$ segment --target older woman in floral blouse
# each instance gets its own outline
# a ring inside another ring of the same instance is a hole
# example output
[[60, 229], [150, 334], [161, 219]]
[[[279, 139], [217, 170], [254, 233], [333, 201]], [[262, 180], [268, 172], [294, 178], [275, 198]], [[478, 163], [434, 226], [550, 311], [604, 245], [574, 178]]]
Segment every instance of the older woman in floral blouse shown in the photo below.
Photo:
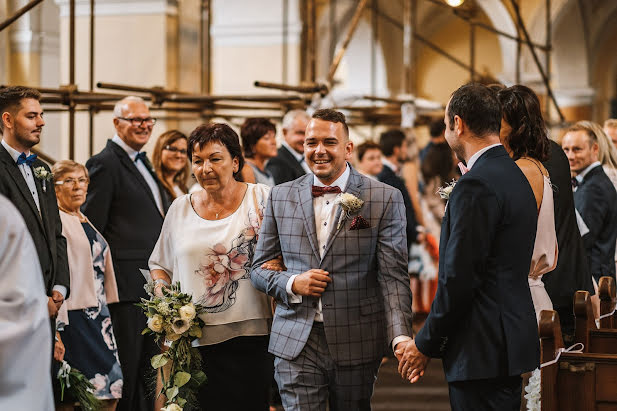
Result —
[[201, 318], [205, 321], [202, 336], [196, 341], [203, 358], [203, 369], [209, 381], [201, 387], [198, 396], [201, 408], [217, 410], [267, 410], [269, 386], [273, 364], [267, 350], [271, 313], [266, 295], [254, 289], [250, 281], [250, 269], [265, 204], [270, 188], [264, 185], [238, 182], [236, 178], [242, 169], [244, 161], [237, 134], [226, 124], [210, 124], [197, 127], [189, 136], [188, 153], [194, 175], [203, 190], [179, 197], [168, 211], [160, 236], [149, 261], [151, 275], [159, 288], [179, 280], [184, 292], [192, 294], [194, 302], [204, 305], [207, 309]]

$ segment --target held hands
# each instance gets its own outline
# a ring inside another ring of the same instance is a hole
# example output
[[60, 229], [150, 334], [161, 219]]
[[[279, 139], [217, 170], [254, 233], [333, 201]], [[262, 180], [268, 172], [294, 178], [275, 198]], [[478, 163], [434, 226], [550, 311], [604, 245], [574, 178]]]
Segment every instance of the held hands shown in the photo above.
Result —
[[54, 302], [54, 303], [56, 306], [56, 307], [58, 311], [63, 303], [64, 299], [64, 298], [62, 294], [58, 291], [54, 290], [53, 292], [52, 290], [52, 295], [51, 297]]
[[316, 297], [320, 297], [325, 290], [326, 286], [332, 281], [328, 272], [320, 269], [312, 269], [296, 276], [292, 285], [292, 292], [297, 295]]
[[400, 373], [402, 378], [410, 381], [410, 383], [416, 383], [424, 374], [425, 369], [430, 359], [430, 358], [421, 353], [417, 348], [414, 340], [409, 340], [411, 341], [402, 342], [396, 345], [395, 351], [395, 355], [399, 362], [398, 372]]
[[65, 353], [65, 347], [61, 339], [60, 334], [59, 332], [56, 332], [56, 340], [54, 346], [54, 350], [53, 357], [56, 361], [61, 362], [63, 361]]
[[47, 306], [49, 315], [50, 318], [54, 318], [57, 316], [58, 312], [58, 308], [52, 297], [48, 297], [48, 302]]

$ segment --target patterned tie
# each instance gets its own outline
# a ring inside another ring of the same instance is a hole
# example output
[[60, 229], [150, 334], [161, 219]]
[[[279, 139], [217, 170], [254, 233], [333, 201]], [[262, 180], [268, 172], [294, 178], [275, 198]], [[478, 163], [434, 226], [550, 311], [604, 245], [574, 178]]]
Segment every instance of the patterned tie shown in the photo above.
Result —
[[18, 166], [25, 163], [27, 165], [31, 167], [35, 160], [36, 160], [37, 156], [36, 154], [32, 154], [28, 156], [26, 156], [26, 154], [22, 152], [19, 156], [16, 163]]
[[580, 184], [577, 178], [576, 177], [572, 177], [571, 180], [572, 188], [577, 188], [579, 185]]
[[313, 197], [319, 197], [325, 195], [323, 194], [328, 194], [332, 193], [336, 194], [341, 193], [341, 191], [340, 187], [336, 186], [330, 187], [332, 186], [317, 186], [313, 185], [312, 188], [312, 193]]

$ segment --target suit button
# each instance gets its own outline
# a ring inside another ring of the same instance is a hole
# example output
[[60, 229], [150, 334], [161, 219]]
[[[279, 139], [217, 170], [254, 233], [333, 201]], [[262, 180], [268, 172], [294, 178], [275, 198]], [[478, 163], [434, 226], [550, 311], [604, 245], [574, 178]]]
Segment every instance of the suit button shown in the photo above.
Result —
[[318, 305], [317, 302], [313, 302], [312, 305], [313, 308], [317, 308]]

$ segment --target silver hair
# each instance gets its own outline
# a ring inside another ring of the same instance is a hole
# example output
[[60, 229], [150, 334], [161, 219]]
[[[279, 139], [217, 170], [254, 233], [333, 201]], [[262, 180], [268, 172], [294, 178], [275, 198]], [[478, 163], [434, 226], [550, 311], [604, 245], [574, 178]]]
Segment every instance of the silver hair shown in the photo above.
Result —
[[127, 96], [121, 100], [116, 103], [114, 107], [113, 114], [114, 118], [122, 117], [123, 116], [123, 112], [128, 103], [131, 102], [141, 103], [145, 105], [146, 104], [144, 100], [140, 97], [136, 96]]
[[301, 116], [305, 118], [306, 120], [310, 120], [310, 116], [309, 115], [306, 111], [298, 109], [294, 110], [291, 110], [287, 112], [284, 116], [282, 120], [282, 128], [288, 130], [290, 129], [293, 122], [296, 118]]

